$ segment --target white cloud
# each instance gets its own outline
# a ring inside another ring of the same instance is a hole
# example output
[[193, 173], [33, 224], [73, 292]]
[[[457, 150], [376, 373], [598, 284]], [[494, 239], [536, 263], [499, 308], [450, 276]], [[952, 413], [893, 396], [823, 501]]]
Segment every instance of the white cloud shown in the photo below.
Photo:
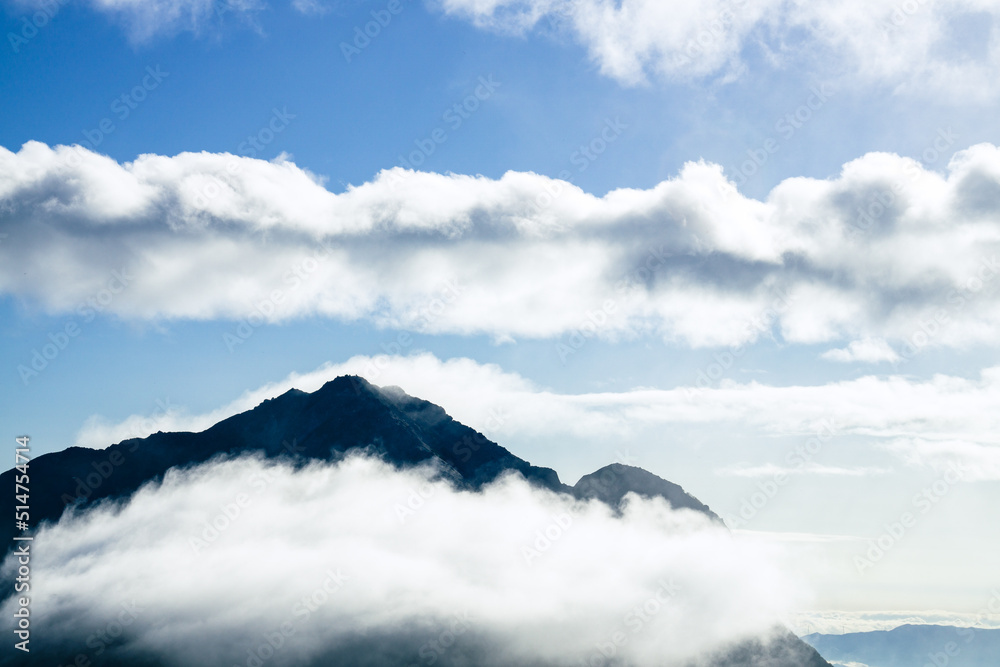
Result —
[[700, 0], [680, 5], [651, 0], [437, 0], [445, 13], [467, 18], [480, 27], [520, 33], [548, 27], [568, 32], [585, 48], [602, 73], [630, 86], [653, 78], [686, 79], [712, 76], [728, 80], [747, 68], [745, 56], [751, 51], [779, 68], [801, 63], [820, 75], [841, 77], [848, 82], [864, 81], [886, 84], [907, 93], [950, 92], [966, 102], [973, 98], [986, 99], [996, 94], [991, 84], [1000, 69], [1000, 7], [989, 0], [914, 0], [908, 3], [897, 0], [761, 0]]
[[[445, 14], [464, 18], [482, 28], [517, 34], [549, 31], [564, 32], [580, 43], [603, 74], [629, 86], [655, 79], [686, 80], [709, 77], [728, 82], [744, 73], [751, 61], [782, 69], [795, 65], [805, 66], [815, 75], [852, 84], [862, 81], [890, 86], [898, 92], [943, 96], [966, 103], [995, 98], [994, 82], [1000, 67], [1000, 8], [990, 0], [867, 0], [698, 0], [680, 5], [652, 0], [435, 0], [429, 3]], [[158, 35], [170, 35], [182, 30], [200, 33], [232, 18], [256, 27], [257, 15], [268, 6], [264, 0], [90, 0], [90, 6], [123, 24], [132, 42], [145, 42]], [[291, 7], [307, 16], [327, 11], [318, 0], [291, 0]], [[22, 0], [25, 4], [38, 6], [41, 0]]]
[[[156, 431], [200, 431], [225, 418], [247, 410], [292, 388], [313, 392], [335, 376], [357, 374], [380, 386], [398, 385], [408, 393], [440, 405], [456, 419], [499, 440], [520, 436], [556, 439], [597, 437], [618, 440], [641, 430], [681, 424], [734, 424], [742, 431], [772, 435], [815, 435], [820, 429], [864, 438], [899, 455], [909, 465], [937, 467], [954, 462], [977, 469], [974, 477], [1000, 480], [1000, 414], [994, 408], [1000, 401], [1000, 368], [985, 369], [975, 381], [941, 374], [925, 381], [901, 376], [868, 376], [816, 386], [772, 386], [754, 382], [740, 384], [729, 380], [717, 388], [682, 387], [671, 389], [638, 388], [630, 391], [570, 394], [555, 392], [494, 364], [480, 364], [464, 357], [442, 361], [427, 352], [408, 356], [353, 357], [343, 363], [327, 364], [310, 373], [293, 375], [249, 392], [213, 412], [194, 416], [169, 405], [149, 417], [135, 415], [117, 424], [94, 416], [78, 433], [77, 446], [103, 447], [128, 437], [143, 436]], [[828, 465], [796, 468], [797, 473], [832, 475], [876, 475], [886, 470], [866, 465]], [[744, 476], [761, 472], [760, 467], [738, 467], [723, 472]]]
[[918, 437], [896, 439], [886, 445], [889, 450], [899, 455], [910, 464], [928, 467], [943, 472], [953, 467], [961, 471], [963, 479], [967, 481], [988, 480], [1000, 480], [1000, 444], [993, 442], [988, 443], [959, 440], [948, 440], [940, 441]]
[[900, 356], [891, 348], [885, 340], [881, 339], [866, 338], [858, 341], [852, 341], [846, 348], [838, 349], [832, 349], [822, 354], [821, 358], [832, 361], [847, 363], [855, 362], [874, 363], [887, 362], [894, 363], [901, 360]]
[[[42, 649], [58, 644], [71, 655], [95, 650], [99, 640], [87, 641], [119, 617], [123, 603], [138, 611], [101, 658], [129, 659], [133, 665], [152, 655], [165, 663], [192, 665], [247, 664], [248, 656], [284, 626], [292, 629], [266, 664], [387, 664], [376, 659], [395, 649], [393, 664], [427, 663], [424, 651], [450, 627], [463, 630], [453, 646], [437, 655], [439, 664], [576, 664], [596, 653], [597, 643], [623, 631], [627, 638], [616, 651], [633, 665], [650, 665], [685, 660], [727, 642], [766, 632], [798, 601], [800, 586], [772, 564], [777, 548], [740, 540], [694, 511], [672, 511], [665, 502], [632, 498], [620, 520], [598, 502], [586, 504], [531, 487], [519, 478], [507, 477], [479, 493], [456, 491], [427, 468], [398, 471], [372, 459], [352, 456], [337, 464], [316, 463], [302, 469], [246, 457], [168, 473], [160, 485], [148, 485], [120, 506], [106, 505], [82, 516], [68, 516], [37, 534], [32, 546], [32, 631]], [[12, 598], [3, 607], [4, 618], [12, 620]], [[352, 653], [366, 655], [367, 663], [351, 660]], [[7, 576], [17, 561], [4, 564]]]
[[[138, 43], [146, 42], [158, 35], [169, 35], [182, 31], [201, 32], [220, 23], [225, 17], [233, 17], [245, 22], [253, 22], [255, 15], [266, 7], [264, 0], [89, 0], [94, 9], [108, 14], [123, 25], [131, 41]], [[24, 0], [29, 3], [37, 4], [39, 0]]]
[[[832, 180], [787, 179], [762, 202], [740, 195], [715, 164], [688, 163], [677, 177], [647, 190], [621, 189], [598, 198], [572, 185], [530, 173], [507, 172], [501, 179], [389, 170], [368, 183], [333, 194], [318, 177], [281, 158], [272, 163], [224, 154], [145, 155], [123, 165], [84, 150], [29, 142], [17, 154], [0, 148], [0, 230], [8, 235], [0, 249], [0, 292], [33, 300], [52, 312], [90, 314], [99, 311], [129, 319], [224, 318], [249, 321], [247, 331], [264, 322], [317, 315], [429, 333], [484, 334], [499, 340], [566, 337], [566, 341], [648, 335], [691, 346], [739, 345], [773, 334], [792, 344], [883, 338], [905, 359], [929, 346], [994, 344], [1000, 331], [1000, 259], [1000, 148], [983, 144], [955, 154], [945, 175], [926, 170], [915, 161], [888, 154], [869, 154], [850, 163]], [[111, 294], [114, 271], [126, 273], [128, 286]], [[43, 269], [59, 258], [59, 271]]]
[[318, 0], [292, 0], [292, 7], [303, 14], [310, 15], [321, 15], [328, 12], [330, 8]]

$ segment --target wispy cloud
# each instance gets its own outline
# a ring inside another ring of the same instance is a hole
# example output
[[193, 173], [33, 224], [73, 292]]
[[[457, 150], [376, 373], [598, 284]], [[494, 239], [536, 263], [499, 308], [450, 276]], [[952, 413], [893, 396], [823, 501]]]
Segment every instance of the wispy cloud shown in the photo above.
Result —
[[630, 86], [658, 79], [683, 80], [710, 77], [729, 81], [745, 71], [748, 52], [778, 68], [803, 65], [817, 74], [841, 76], [849, 85], [866, 82], [892, 86], [897, 92], [948, 94], [961, 101], [990, 99], [996, 91], [991, 83], [1000, 67], [1000, 10], [993, 2], [954, 0], [901, 3], [896, 0], [824, 0], [808, 2], [790, 0], [701, 0], [680, 6], [655, 0], [624, 0], [616, 4], [598, 0], [438, 0], [445, 13], [465, 17], [480, 27], [515, 33], [564, 31], [580, 42], [603, 74]]
[[144, 43], [158, 36], [168, 36], [184, 31], [199, 33], [218, 27], [225, 18], [236, 18], [241, 21], [252, 24], [254, 17], [268, 5], [264, 0], [89, 0], [93, 9], [107, 14], [124, 26], [131, 41], [135, 43]]
[[910, 464], [934, 469], [942, 472], [955, 466], [962, 471], [964, 479], [971, 481], [978, 480], [1000, 480], [1000, 444], [993, 442], [986, 443], [963, 440], [934, 440], [924, 437], [895, 439], [886, 445], [887, 450], [894, 452]]
[[856, 362], [872, 363], [889, 362], [898, 362], [902, 358], [882, 339], [867, 338], [859, 341], [853, 341], [845, 348], [828, 350], [820, 356], [826, 360], [845, 363]]

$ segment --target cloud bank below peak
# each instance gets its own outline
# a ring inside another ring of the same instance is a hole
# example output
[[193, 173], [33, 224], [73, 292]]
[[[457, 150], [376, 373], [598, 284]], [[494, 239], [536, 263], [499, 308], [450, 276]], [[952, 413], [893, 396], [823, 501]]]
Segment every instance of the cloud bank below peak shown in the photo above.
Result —
[[[615, 339], [649, 335], [690, 347], [742, 345], [766, 335], [801, 344], [879, 338], [900, 350], [994, 342], [1000, 332], [1000, 305], [996, 296], [1000, 263], [1000, 148], [984, 143], [956, 153], [943, 175], [897, 155], [872, 153], [847, 164], [835, 179], [791, 178], [779, 184], [763, 202], [743, 196], [715, 164], [689, 162], [676, 177], [647, 190], [620, 189], [599, 198], [568, 183], [532, 173], [509, 172], [500, 179], [388, 169], [369, 182], [334, 194], [318, 177], [282, 158], [269, 162], [223, 154], [143, 155], [123, 165], [82, 148], [29, 143], [16, 153], [0, 148], [0, 231], [8, 235], [0, 249], [0, 290], [56, 313], [104, 313], [131, 320], [228, 319], [254, 325], [316, 315], [432, 334], [488, 335], [497, 339], [562, 337]], [[60, 271], [44, 270], [54, 256], [60, 259]]]
[[[768, 633], [800, 598], [799, 587], [772, 562], [777, 549], [739, 540], [694, 511], [672, 511], [665, 501], [634, 498], [619, 519], [606, 506], [538, 490], [517, 477], [506, 477], [478, 493], [458, 491], [429, 468], [398, 470], [378, 460], [356, 456], [334, 463], [317, 463], [301, 468], [245, 456], [173, 472], [116, 506], [101, 506], [81, 516], [70, 513], [36, 535], [32, 557], [32, 626], [51, 640], [41, 650], [60, 660], [100, 646], [103, 664], [144, 664], [148, 661], [190, 665], [246, 664], [301, 665], [350, 664], [435, 664], [447, 665], [572, 664], [601, 658], [596, 642], [621, 632], [628, 637], [616, 647], [620, 658], [641, 666], [688, 660], [742, 638]], [[2, 606], [9, 620], [16, 602], [12, 597]]]

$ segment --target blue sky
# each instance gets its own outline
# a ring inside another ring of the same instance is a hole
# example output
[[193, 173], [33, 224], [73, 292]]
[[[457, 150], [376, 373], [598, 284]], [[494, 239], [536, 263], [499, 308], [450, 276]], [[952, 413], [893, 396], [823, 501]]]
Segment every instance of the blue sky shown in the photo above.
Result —
[[[976, 611], [997, 575], [983, 558], [952, 580], [961, 553], [995, 553], [997, 537], [967, 530], [963, 516], [988, 524], [1000, 474], [993, 406], [1000, 318], [994, 268], [1000, 243], [1000, 152], [996, 147], [1000, 15], [990, 3], [698, 2], [674, 15], [652, 2], [625, 2], [632, 13], [594, 0], [399, 3], [363, 2], [213, 4], [205, 0], [138, 0], [102, 3], [4, 3], [0, 65], [0, 357], [3, 422], [10, 433], [31, 433], [39, 451], [105, 444], [152, 428], [197, 428], [301, 377], [314, 383], [334, 372], [358, 372], [437, 402], [474, 427], [488, 429], [490, 400], [514, 417], [490, 435], [526, 459], [558, 469], [570, 483], [628, 449], [642, 466], [684, 485], [722, 514], [735, 517], [745, 500], [827, 416], [841, 424], [822, 464], [793, 471], [794, 484], [746, 527], [823, 551], [838, 574], [808, 572], [820, 588], [816, 609]], [[968, 469], [964, 484], [921, 525], [899, 567], [866, 586], [851, 561], [912, 496], [954, 464]], [[527, 406], [547, 401], [566, 419], [593, 420], [593, 432], [553, 427]], [[344, 46], [380, 16], [386, 25], [347, 59]], [[921, 598], [902, 574], [934, 573]], [[24, 371], [48, 344], [60, 347], [35, 374]], [[310, 271], [305, 264], [324, 244], [334, 252]], [[265, 324], [238, 326], [273, 306]], [[792, 294], [789, 305], [774, 310], [775, 293]], [[855, 499], [841, 513], [828, 498]], [[857, 210], [873, 211], [871, 228]]]

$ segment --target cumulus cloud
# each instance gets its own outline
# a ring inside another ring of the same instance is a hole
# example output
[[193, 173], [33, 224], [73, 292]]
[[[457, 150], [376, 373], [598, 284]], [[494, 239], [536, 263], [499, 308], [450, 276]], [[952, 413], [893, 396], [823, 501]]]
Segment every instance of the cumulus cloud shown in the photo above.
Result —
[[444, 12], [469, 19], [479, 27], [523, 34], [533, 30], [561, 30], [576, 38], [602, 73], [630, 86], [655, 78], [684, 79], [707, 77], [732, 78], [745, 69], [748, 50], [779, 67], [801, 62], [821, 74], [887, 84], [903, 91], [963, 92], [962, 100], [989, 98], [994, 92], [991, 83], [1000, 67], [1000, 8], [988, 0], [913, 0], [909, 1], [801, 0], [702, 0], [678, 6], [656, 0], [438, 0]]
[[855, 362], [873, 363], [888, 362], [892, 363], [900, 361], [901, 357], [882, 339], [867, 338], [859, 341], [853, 341], [845, 348], [828, 350], [822, 354], [821, 358], [831, 361], [846, 363]]
[[[361, 375], [377, 386], [398, 385], [408, 393], [441, 405], [456, 419], [496, 439], [523, 436], [553, 439], [597, 437], [617, 441], [650, 428], [681, 425], [734, 424], [742, 431], [769, 435], [813, 435], [818, 432], [857, 436], [898, 455], [907, 464], [937, 468], [954, 462], [977, 470], [982, 479], [1000, 479], [997, 454], [1000, 449], [1000, 417], [994, 408], [1000, 401], [1000, 368], [984, 369], [977, 380], [938, 374], [925, 381], [901, 375], [863, 377], [819, 385], [772, 386], [757, 382], [739, 383], [727, 381], [716, 387], [687, 386], [670, 389], [640, 388], [621, 392], [559, 393], [493, 364], [482, 364], [467, 358], [440, 359], [426, 352], [407, 356], [356, 356], [342, 363], [328, 363], [310, 373], [293, 373], [284, 379], [250, 391], [215, 411], [194, 415], [166, 403], [149, 416], [134, 415], [118, 423], [94, 416], [77, 434], [77, 445], [100, 448], [127, 438], [144, 436], [157, 431], [199, 431], [293, 388], [312, 392], [334, 377], [347, 374]], [[795, 473], [850, 476], [885, 474], [887, 470], [869, 465], [845, 466], [812, 464], [796, 468]], [[753, 476], [769, 468], [736, 466], [722, 471], [725, 475]]]
[[[506, 477], [478, 493], [458, 491], [428, 467], [401, 471], [363, 455], [301, 468], [248, 456], [169, 472], [161, 483], [146, 486], [128, 501], [64, 518], [38, 533], [32, 547], [32, 649], [66, 658], [81, 654], [113, 663], [142, 664], [152, 658], [169, 665], [252, 665], [263, 656], [270, 665], [337, 664], [575, 664], [599, 655], [598, 645], [621, 632], [617, 656], [636, 666], [682, 661], [744, 637], [767, 633], [797, 600], [799, 587], [772, 565], [775, 549], [742, 542], [694, 511], [672, 511], [664, 501], [631, 498], [620, 519], [598, 502], [585, 503], [531, 487], [519, 477]], [[3, 607], [4, 618], [12, 619], [12, 598]]]
[[17, 154], [0, 148], [0, 230], [8, 235], [0, 249], [0, 292], [23, 297], [56, 313], [111, 314], [127, 319], [228, 318], [242, 322], [245, 335], [263, 323], [316, 315], [429, 333], [484, 334], [503, 340], [520, 337], [557, 338], [574, 347], [587, 339], [651, 335], [689, 346], [744, 345], [764, 335], [802, 344], [881, 337], [907, 358], [930, 346], [958, 346], [995, 341], [1000, 329], [1000, 304], [996, 298], [1000, 265], [1000, 148], [984, 144], [956, 153], [944, 175], [925, 169], [915, 161], [888, 154], [869, 154], [846, 165], [836, 179], [786, 179], [763, 202], [741, 195], [716, 164], [688, 163], [678, 176], [647, 190], [621, 189], [596, 198], [571, 184], [531, 173], [508, 172], [501, 179], [390, 169], [365, 184], [334, 194], [319, 178], [283, 158], [268, 162], [224, 154], [144, 155], [124, 165], [84, 149], [29, 142]]

